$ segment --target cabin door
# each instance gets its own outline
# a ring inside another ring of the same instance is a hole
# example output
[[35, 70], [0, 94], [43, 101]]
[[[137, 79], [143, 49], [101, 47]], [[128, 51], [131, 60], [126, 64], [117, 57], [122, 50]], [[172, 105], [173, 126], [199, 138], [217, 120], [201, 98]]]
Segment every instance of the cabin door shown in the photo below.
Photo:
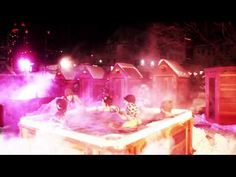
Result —
[[123, 97], [125, 96], [127, 88], [125, 86], [125, 80], [123, 79], [114, 79], [113, 82], [113, 94], [112, 92], [113, 100], [114, 104], [116, 104], [120, 106], [122, 106], [123, 102]]
[[90, 89], [91, 84], [89, 80], [90, 79], [81, 79], [80, 95], [83, 102], [83, 103], [88, 104], [89, 104], [91, 99], [92, 99], [91, 96], [90, 91], [91, 93], [91, 87]]
[[162, 103], [160, 102], [164, 99], [172, 99], [175, 103], [176, 99], [175, 101], [176, 87], [176, 81], [175, 77], [171, 76], [160, 76], [162, 77], [158, 77], [157, 82], [156, 88], [158, 103]]

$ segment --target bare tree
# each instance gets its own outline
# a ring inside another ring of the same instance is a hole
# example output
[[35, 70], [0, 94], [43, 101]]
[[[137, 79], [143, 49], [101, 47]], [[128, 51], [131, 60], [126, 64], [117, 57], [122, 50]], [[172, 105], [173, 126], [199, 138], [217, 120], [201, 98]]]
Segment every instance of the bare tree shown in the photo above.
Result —
[[[211, 53], [210, 56], [205, 55], [202, 60], [200, 64], [209, 66], [222, 65], [226, 65], [235, 63], [236, 59], [236, 32], [235, 28], [234, 23], [230, 22], [211, 22], [213, 23], [205, 22], [177, 22], [175, 23], [155, 23], [143, 24], [143, 29], [134, 28], [130, 27], [122, 27], [117, 30], [108, 40], [113, 51], [117, 50], [121, 45], [122, 51], [125, 51], [124, 54], [132, 58], [139, 56], [152, 54], [150, 55], [155, 56], [162, 58], [172, 59], [174, 58], [180, 61], [186, 59], [186, 49], [189, 48], [195, 49], [201, 46], [207, 53]], [[199, 62], [194, 60], [194, 56], [190, 59], [190, 63]]]
[[208, 49], [211, 48], [214, 52], [214, 59], [210, 65], [212, 66], [217, 65], [222, 65], [233, 64], [234, 57], [235, 59], [236, 57], [236, 52], [234, 48], [234, 47], [236, 43], [236, 33], [235, 28], [232, 22], [214, 22], [210, 23], [204, 22], [187, 22], [189, 23], [184, 23], [183, 27], [185, 31], [191, 35], [196, 47], [201, 44], [204, 44]]
[[126, 55], [129, 55], [130, 57], [146, 55], [153, 56], [158, 56], [167, 57], [171, 50], [180, 51], [183, 53], [186, 53], [183, 50], [185, 43], [184, 39], [185, 35], [184, 30], [180, 28], [181, 27], [176, 24], [151, 23], [147, 24], [143, 24], [143, 29], [140, 29], [128, 27], [123, 27], [117, 30], [113, 35], [108, 41], [114, 45], [114, 50], [121, 46], [125, 46]]
[[[185, 32], [180, 26], [178, 23], [152, 23], [154, 24], [150, 24], [149, 28], [147, 31], [147, 35], [149, 35], [149, 42], [151, 42], [151, 45], [155, 45], [152, 47], [156, 48], [157, 52], [160, 53], [160, 57], [163, 57], [168, 59], [172, 59], [173, 56], [167, 57], [170, 55], [171, 51], [175, 51], [175, 53], [180, 52], [178, 53], [182, 53], [181, 57], [186, 57], [184, 56], [185, 52], [185, 47], [186, 43], [184, 39], [186, 36]], [[150, 46], [148, 45], [147, 45], [148, 47]]]

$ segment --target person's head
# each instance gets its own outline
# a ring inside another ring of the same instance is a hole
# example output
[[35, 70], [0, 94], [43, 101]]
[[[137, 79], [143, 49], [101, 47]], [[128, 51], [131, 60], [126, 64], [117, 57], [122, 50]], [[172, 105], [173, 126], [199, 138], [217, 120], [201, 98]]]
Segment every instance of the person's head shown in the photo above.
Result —
[[126, 104], [131, 103], [135, 104], [136, 100], [135, 96], [131, 94], [129, 94], [125, 96], [124, 99], [124, 100]]
[[171, 111], [173, 108], [173, 101], [169, 99], [165, 100], [164, 99], [161, 103], [161, 109], [167, 112], [171, 112]]
[[60, 98], [56, 100], [56, 103], [58, 111], [62, 112], [66, 112], [67, 108], [67, 103], [65, 99]]
[[74, 93], [72, 89], [68, 88], [64, 90], [66, 91], [64, 92], [65, 96], [68, 101], [72, 101], [74, 96]]
[[113, 101], [111, 97], [110, 96], [106, 96], [102, 99], [102, 103], [103, 102], [105, 106], [111, 106]]

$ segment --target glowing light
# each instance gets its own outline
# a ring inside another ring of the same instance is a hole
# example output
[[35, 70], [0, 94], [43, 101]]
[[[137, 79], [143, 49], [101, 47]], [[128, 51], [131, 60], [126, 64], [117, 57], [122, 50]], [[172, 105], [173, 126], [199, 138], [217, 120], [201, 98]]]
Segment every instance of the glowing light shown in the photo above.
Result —
[[195, 77], [196, 76], [199, 74], [196, 72], [193, 73]]
[[16, 28], [12, 29], [13, 34], [14, 33], [16, 33], [20, 30]]
[[100, 63], [104, 62], [100, 59], [99, 62]]
[[151, 61], [150, 64], [152, 67], [155, 66], [155, 62], [153, 61]]
[[145, 65], [145, 60], [143, 59], [140, 60], [140, 65], [143, 66]]
[[202, 75], [203, 73], [203, 71], [200, 71], [199, 74]]
[[20, 58], [18, 62], [20, 71], [25, 72], [31, 72], [32, 71], [32, 67], [33, 63], [31, 63], [29, 59], [25, 58]]
[[192, 72], [188, 72], [189, 75], [192, 75]]
[[69, 58], [70, 57], [66, 57], [62, 58], [60, 62], [60, 66], [64, 69], [66, 69], [66, 70], [71, 68], [72, 66], [72, 64]]
[[185, 37], [184, 39], [188, 41], [191, 41], [193, 39]]
[[21, 26], [24, 27], [26, 26], [24, 22], [21, 22]]
[[115, 66], [110, 66], [110, 70], [112, 71], [114, 67]]

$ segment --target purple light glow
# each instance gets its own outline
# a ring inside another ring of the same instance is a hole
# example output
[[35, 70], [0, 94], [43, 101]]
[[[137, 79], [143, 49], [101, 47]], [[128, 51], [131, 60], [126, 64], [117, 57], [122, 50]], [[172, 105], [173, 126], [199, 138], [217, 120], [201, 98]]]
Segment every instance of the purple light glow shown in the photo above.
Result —
[[18, 62], [19, 67], [20, 71], [25, 72], [31, 72], [32, 71], [32, 67], [33, 63], [27, 58], [20, 58]]
[[14, 91], [11, 95], [13, 96], [10, 98], [20, 100], [25, 100], [29, 99], [45, 97], [47, 94], [48, 96], [48, 90], [50, 89], [52, 82], [53, 77], [54, 79], [54, 75], [47, 73], [38, 73], [31, 76], [30, 75], [28, 79], [25, 80], [27, 81], [24, 85], [17, 88], [17, 91]]
[[33, 85], [30, 85], [30, 84], [26, 86], [19, 90], [19, 94], [17, 98], [17, 99], [22, 100], [26, 100], [34, 98], [38, 97], [37, 96], [37, 86]]

